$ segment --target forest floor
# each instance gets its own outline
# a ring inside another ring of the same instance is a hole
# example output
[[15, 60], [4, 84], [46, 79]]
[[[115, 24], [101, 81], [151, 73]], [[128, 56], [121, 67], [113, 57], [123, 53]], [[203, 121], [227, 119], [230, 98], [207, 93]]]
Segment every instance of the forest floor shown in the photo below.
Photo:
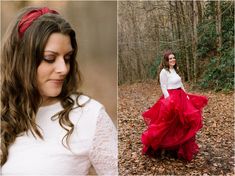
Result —
[[203, 115], [203, 128], [198, 133], [196, 138], [200, 149], [200, 151], [190, 163], [180, 159], [175, 159], [167, 155], [159, 158], [152, 158], [141, 154], [142, 146], [141, 140], [140, 140], [142, 132], [146, 129], [146, 126], [141, 115], [143, 111], [151, 107], [162, 94], [159, 86], [156, 81], [150, 81], [143, 83], [137, 83], [130, 85], [125, 85], [119, 86], [118, 113], [119, 150], [119, 175], [205, 175], [235, 175], [234, 170], [235, 165], [234, 148], [234, 113], [233, 111], [234, 93], [227, 93], [227, 94], [220, 92], [216, 93], [211, 91], [202, 92], [196, 91], [190, 91], [188, 85], [185, 85], [186, 90], [191, 93], [195, 93], [208, 96], [209, 100], [208, 105], [205, 107]]

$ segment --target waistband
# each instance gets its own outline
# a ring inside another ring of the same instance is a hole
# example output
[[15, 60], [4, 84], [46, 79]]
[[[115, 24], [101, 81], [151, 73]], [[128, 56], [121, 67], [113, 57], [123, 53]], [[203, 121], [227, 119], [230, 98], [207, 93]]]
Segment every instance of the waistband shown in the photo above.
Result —
[[171, 89], [166, 89], [169, 90], [180, 90], [181, 88], [180, 86], [179, 88]]

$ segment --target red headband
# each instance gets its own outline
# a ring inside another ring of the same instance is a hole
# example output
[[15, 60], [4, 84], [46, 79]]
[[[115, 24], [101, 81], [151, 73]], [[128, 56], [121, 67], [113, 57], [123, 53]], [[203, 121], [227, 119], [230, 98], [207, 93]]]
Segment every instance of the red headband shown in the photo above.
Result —
[[33, 10], [24, 15], [18, 25], [18, 30], [20, 38], [22, 38], [24, 34], [24, 33], [33, 22], [35, 20], [42, 15], [47, 14], [45, 13], [50, 13], [57, 14], [59, 13], [46, 7], [44, 7], [39, 9]]

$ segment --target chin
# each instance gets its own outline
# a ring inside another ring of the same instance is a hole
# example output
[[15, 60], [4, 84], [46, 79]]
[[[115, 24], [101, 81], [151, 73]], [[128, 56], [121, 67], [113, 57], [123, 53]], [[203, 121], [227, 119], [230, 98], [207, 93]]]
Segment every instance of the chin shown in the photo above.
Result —
[[52, 92], [47, 92], [47, 96], [50, 97], [56, 97], [60, 95], [61, 91], [54, 91]]

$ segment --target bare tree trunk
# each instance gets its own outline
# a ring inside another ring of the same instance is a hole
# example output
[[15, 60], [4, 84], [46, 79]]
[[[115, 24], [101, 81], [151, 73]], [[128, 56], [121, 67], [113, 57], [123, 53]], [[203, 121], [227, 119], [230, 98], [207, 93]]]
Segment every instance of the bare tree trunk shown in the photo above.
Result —
[[198, 15], [196, 5], [196, 1], [194, 0], [192, 4], [193, 6], [193, 18], [192, 16], [193, 24], [193, 29], [192, 44], [192, 52], [193, 58], [194, 64], [193, 62], [194, 74], [194, 83], [196, 82], [197, 78], [197, 54], [196, 56], [197, 50], [197, 43], [198, 43], [197, 39], [198, 41], [197, 36], [197, 19]]
[[183, 24], [183, 41], [184, 41], [183, 45], [183, 49], [185, 54], [186, 64], [186, 75], [185, 77], [187, 81], [190, 81], [191, 80], [190, 73], [190, 66], [189, 55], [187, 47], [188, 49], [188, 44], [187, 40], [188, 42], [187, 36], [188, 38], [188, 30], [187, 28], [189, 25], [188, 21], [186, 19], [186, 13], [184, 9], [184, 5], [183, 2], [180, 1], [179, 3], [180, 5], [179, 4], [181, 16], [184, 26]]
[[171, 29], [172, 33], [171, 31], [172, 37], [172, 41], [174, 41], [176, 39], [175, 34], [174, 25], [173, 14], [174, 14], [173, 10], [173, 6], [172, 1], [169, 1], [170, 12], [169, 15], [170, 20], [171, 24]]
[[134, 30], [133, 32], [134, 42], [136, 45], [136, 50], [134, 50], [136, 55], [136, 73], [135, 78], [136, 80], [140, 80], [144, 78], [145, 76], [142, 60], [143, 54], [143, 49], [141, 47], [142, 42], [141, 44], [140, 28], [138, 27], [138, 23], [137, 19], [138, 17], [136, 13], [136, 6], [135, 8], [134, 4], [131, 4], [132, 17], [131, 17], [133, 25]]
[[[176, 28], [177, 37], [176, 37], [179, 41], [179, 50], [182, 51], [184, 51], [184, 45], [182, 40], [181, 42], [182, 38], [182, 30], [183, 32], [182, 27], [183, 29], [185, 24], [181, 21], [183, 21], [181, 15], [183, 14], [180, 14], [180, 4], [179, 4], [180, 2], [179, 1], [175, 1], [175, 6], [176, 18], [176, 22], [177, 30]], [[181, 58], [180, 60], [179, 61], [181, 66], [185, 65], [186, 60], [185, 58]], [[184, 74], [184, 78], [186, 77], [185, 75], [187, 67], [186, 69], [186, 67], [182, 67], [182, 69], [180, 70], [182, 70]], [[181, 57], [182, 57], [183, 53], [184, 52], [181, 52]]]
[[200, 24], [202, 21], [203, 14], [202, 11], [202, 3], [204, 3], [200, 1], [196, 1], [198, 13], [198, 23]]
[[[222, 42], [221, 27], [221, 14], [220, 1], [218, 1], [220, 0], [216, 1], [215, 5], [216, 9], [216, 28], [217, 42], [217, 50], [219, 57], [220, 55], [220, 51], [218, 49], [220, 49], [222, 46]], [[218, 61], [218, 64], [220, 64], [220, 58]]]

